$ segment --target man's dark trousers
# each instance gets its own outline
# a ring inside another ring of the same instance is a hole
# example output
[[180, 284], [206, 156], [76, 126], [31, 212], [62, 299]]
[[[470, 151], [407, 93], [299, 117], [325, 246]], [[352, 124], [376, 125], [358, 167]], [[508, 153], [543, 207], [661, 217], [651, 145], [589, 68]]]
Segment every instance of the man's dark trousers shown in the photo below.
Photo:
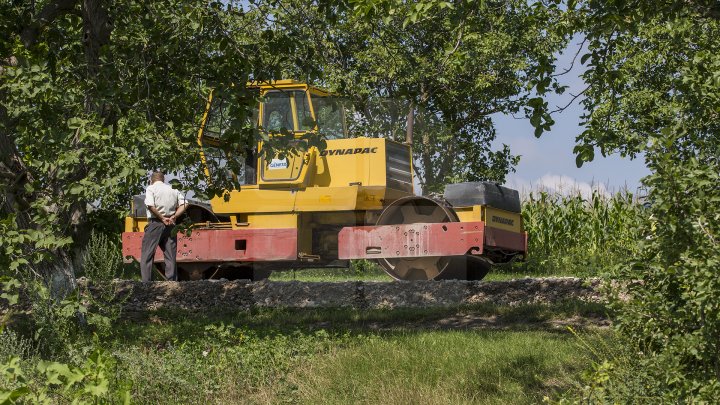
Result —
[[165, 271], [166, 280], [177, 281], [176, 263], [177, 243], [177, 236], [171, 236], [173, 225], [166, 226], [162, 221], [155, 219], [150, 219], [144, 231], [141, 248], [141, 258], [140, 262], [142, 279], [144, 281], [151, 281], [152, 271], [155, 252], [158, 245], [164, 253]]

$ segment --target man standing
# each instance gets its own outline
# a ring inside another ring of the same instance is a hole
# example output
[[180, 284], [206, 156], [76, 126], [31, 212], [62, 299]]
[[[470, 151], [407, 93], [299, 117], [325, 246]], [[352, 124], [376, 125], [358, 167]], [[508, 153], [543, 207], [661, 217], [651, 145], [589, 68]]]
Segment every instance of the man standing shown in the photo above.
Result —
[[183, 194], [164, 183], [164, 176], [162, 172], [157, 171], [152, 174], [150, 184], [146, 190], [145, 204], [147, 208], [148, 223], [144, 230], [141, 248], [141, 258], [140, 262], [142, 281], [147, 282], [151, 281], [153, 264], [156, 249], [159, 245], [164, 254], [166, 280], [177, 281], [176, 261], [177, 247], [177, 237], [170, 235], [176, 220], [186, 210], [186, 203]]

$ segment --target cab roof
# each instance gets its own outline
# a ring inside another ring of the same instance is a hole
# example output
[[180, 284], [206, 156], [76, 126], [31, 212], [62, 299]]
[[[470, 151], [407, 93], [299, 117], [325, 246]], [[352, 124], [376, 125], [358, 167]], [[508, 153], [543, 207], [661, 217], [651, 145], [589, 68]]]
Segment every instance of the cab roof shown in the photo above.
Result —
[[263, 92], [271, 90], [307, 90], [309, 89], [322, 95], [330, 95], [331, 93], [327, 90], [317, 86], [308, 85], [307, 83], [302, 82], [291, 79], [282, 79], [284, 80], [262, 81], [264, 82], [254, 81], [249, 82], [245, 85], [249, 88], [258, 88]]

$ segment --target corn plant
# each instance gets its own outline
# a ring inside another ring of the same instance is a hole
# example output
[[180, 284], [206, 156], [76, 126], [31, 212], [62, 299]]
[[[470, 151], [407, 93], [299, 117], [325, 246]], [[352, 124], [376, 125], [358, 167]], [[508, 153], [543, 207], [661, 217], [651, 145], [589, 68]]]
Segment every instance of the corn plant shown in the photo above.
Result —
[[609, 268], [627, 258], [636, 255], [638, 251], [638, 241], [643, 237], [640, 226], [646, 217], [644, 208], [627, 192], [619, 192], [608, 196], [595, 191], [587, 199], [578, 192], [568, 195], [541, 191], [528, 194], [523, 204], [523, 220], [529, 239], [529, 260], [523, 265], [529, 273], [544, 274], [593, 275]]

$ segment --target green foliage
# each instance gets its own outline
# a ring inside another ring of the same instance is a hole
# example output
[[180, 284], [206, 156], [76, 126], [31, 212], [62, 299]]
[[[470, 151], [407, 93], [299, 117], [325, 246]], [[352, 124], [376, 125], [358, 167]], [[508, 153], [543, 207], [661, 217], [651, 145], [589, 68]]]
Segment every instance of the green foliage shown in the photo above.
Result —
[[6, 404], [21, 403], [51, 404], [60, 402], [71, 402], [75, 404], [91, 404], [117, 402], [129, 404], [129, 392], [116, 382], [115, 360], [101, 349], [96, 349], [87, 358], [84, 363], [79, 366], [75, 366], [57, 362], [37, 361], [34, 370], [24, 369], [19, 357], [13, 357], [0, 365], [0, 403]]
[[[717, 236], [720, 232], [720, 214], [717, 209], [720, 198], [718, 166], [705, 163], [700, 159], [693, 159], [677, 164], [677, 159], [667, 158], [652, 167], [657, 171], [646, 180], [654, 187], [650, 195], [653, 201], [653, 237], [647, 240], [641, 255], [631, 266], [620, 268], [615, 276], [627, 283], [628, 303], [617, 302], [619, 330], [629, 337], [630, 341], [639, 354], [635, 359], [641, 366], [636, 378], [649, 381], [650, 388], [665, 400], [712, 401], [720, 396], [720, 343], [717, 338], [720, 334], [720, 305], [716, 299], [720, 291], [717, 270], [719, 266]], [[615, 386], [622, 385], [616, 379]]]
[[86, 278], [85, 282], [79, 285], [76, 293], [81, 301], [88, 307], [87, 321], [95, 333], [101, 336], [112, 334], [112, 323], [120, 317], [124, 301], [124, 297], [118, 297], [118, 286], [112, 281], [122, 275], [123, 269], [121, 249], [116, 236], [112, 238], [104, 234], [93, 231], [86, 247], [82, 254], [82, 273]]
[[19, 299], [19, 288], [21, 287], [21, 283], [16, 279], [5, 276], [5, 277], [0, 278], [0, 290], [3, 294], [0, 294], [0, 299], [7, 301], [7, 305], [11, 307], [17, 304]]
[[85, 248], [82, 254], [81, 262], [82, 262], [80, 275], [83, 275], [90, 280], [96, 283], [106, 283], [119, 276], [122, 270], [122, 257], [120, 247], [117, 241], [112, 239], [117, 239], [117, 236], [111, 238], [105, 234], [93, 231]]
[[9, 328], [5, 327], [0, 332], [0, 362], [9, 361], [12, 357], [17, 357], [21, 359], [29, 359], [36, 351], [32, 341]]
[[612, 404], [627, 403], [631, 397], [632, 403], [643, 404], [652, 404], [663, 403], [662, 397], [647, 371], [643, 369], [644, 365], [637, 361], [637, 353], [633, 353], [633, 345], [625, 339], [624, 335], [616, 335], [608, 336], [603, 339], [587, 339], [593, 335], [578, 334], [574, 329], [569, 328], [585, 351], [590, 354], [593, 361], [592, 367], [584, 371], [573, 389], [568, 391], [550, 403], [565, 404], [585, 403], [590, 404]]
[[618, 301], [618, 327], [628, 344], [629, 362], [609, 360], [598, 388], [598, 398], [616, 398], [620, 402], [637, 401], [632, 395], [640, 387], [660, 402], [716, 402], [720, 394], [720, 310], [717, 299], [720, 293], [717, 235], [720, 231], [720, 163], [719, 112], [720, 108], [720, 10], [716, 2], [700, 1], [617, 1], [574, 1], [567, 10], [576, 30], [585, 35], [588, 53], [580, 59], [588, 67], [583, 75], [588, 88], [583, 92], [584, 130], [578, 137], [578, 165], [593, 159], [596, 148], [604, 155], [615, 152], [631, 157], [642, 153], [652, 174], [643, 180], [650, 188], [650, 222], [642, 230], [647, 236], [640, 248], [640, 254], [618, 269], [614, 276], [626, 290], [627, 302]]
[[586, 200], [580, 193], [566, 195], [542, 192], [532, 193], [524, 200], [522, 208], [523, 223], [528, 235], [528, 244], [529, 256], [527, 262], [518, 265], [528, 268], [527, 274], [540, 274], [597, 275], [605, 273], [614, 266], [638, 255], [643, 234], [642, 226], [647, 220], [647, 214], [642, 206], [634, 200], [631, 193], [617, 193], [610, 196], [606, 196], [596, 191]]
[[[229, 129], [223, 133], [223, 147], [236, 152], [254, 143], [258, 136], [250, 121], [258, 96], [244, 88], [248, 79], [265, 80], [280, 75], [276, 68], [283, 55], [291, 54], [298, 39], [284, 33], [282, 27], [268, 28], [264, 11], [240, 11], [236, 5], [218, 1], [166, 0], [149, 2], [128, 0], [109, 2], [57, 1], [20, 2], [0, 1], [0, 24], [4, 34], [0, 39], [0, 242], [0, 265], [3, 271], [33, 273], [48, 280], [60, 273], [65, 280], [73, 277], [68, 252], [73, 242], [81, 248], [89, 237], [87, 207], [91, 203], [115, 215], [126, 210], [129, 197], [139, 192], [149, 170], [159, 169], [183, 174], [184, 186], [213, 195], [235, 186], [235, 179], [220, 172], [209, 182], [200, 166], [196, 136], [209, 88], [218, 88], [228, 102]], [[258, 31], [264, 34], [263, 42], [253, 40]]]
[[86, 318], [88, 311], [88, 307], [78, 300], [78, 296], [73, 294], [59, 301], [52, 296], [51, 291], [40, 283], [29, 284], [32, 307], [33, 337], [38, 346], [39, 352], [46, 357], [68, 360], [82, 355], [79, 351], [84, 348], [78, 341], [83, 339], [83, 332], [88, 325]]
[[34, 337], [40, 352], [43, 356], [65, 360], [83, 357], [89, 343], [89, 333], [105, 338], [113, 334], [112, 323], [120, 317], [123, 301], [117, 297], [115, 287], [110, 281], [94, 284], [90, 282], [79, 285], [74, 292], [59, 300], [52, 293], [50, 289], [39, 283], [28, 284], [29, 294], [32, 305], [32, 317]]
[[[29, 327], [32, 341], [5, 327], [9, 319], [3, 319], [0, 332], [0, 403], [46, 403], [70, 402], [81, 404], [117, 402], [129, 403], [129, 395], [124, 378], [118, 378], [115, 367], [115, 360], [100, 346], [98, 338], [106, 338], [110, 335], [111, 324], [119, 315], [119, 304], [105, 302], [90, 295], [88, 288], [81, 288], [60, 301], [41, 282], [24, 282], [24, 289], [32, 304]], [[3, 290], [9, 298], [10, 317], [15, 313], [13, 309], [18, 305], [18, 294], [14, 291], [20, 284], [16, 279], [4, 282]], [[113, 307], [114, 312], [106, 310]]]

